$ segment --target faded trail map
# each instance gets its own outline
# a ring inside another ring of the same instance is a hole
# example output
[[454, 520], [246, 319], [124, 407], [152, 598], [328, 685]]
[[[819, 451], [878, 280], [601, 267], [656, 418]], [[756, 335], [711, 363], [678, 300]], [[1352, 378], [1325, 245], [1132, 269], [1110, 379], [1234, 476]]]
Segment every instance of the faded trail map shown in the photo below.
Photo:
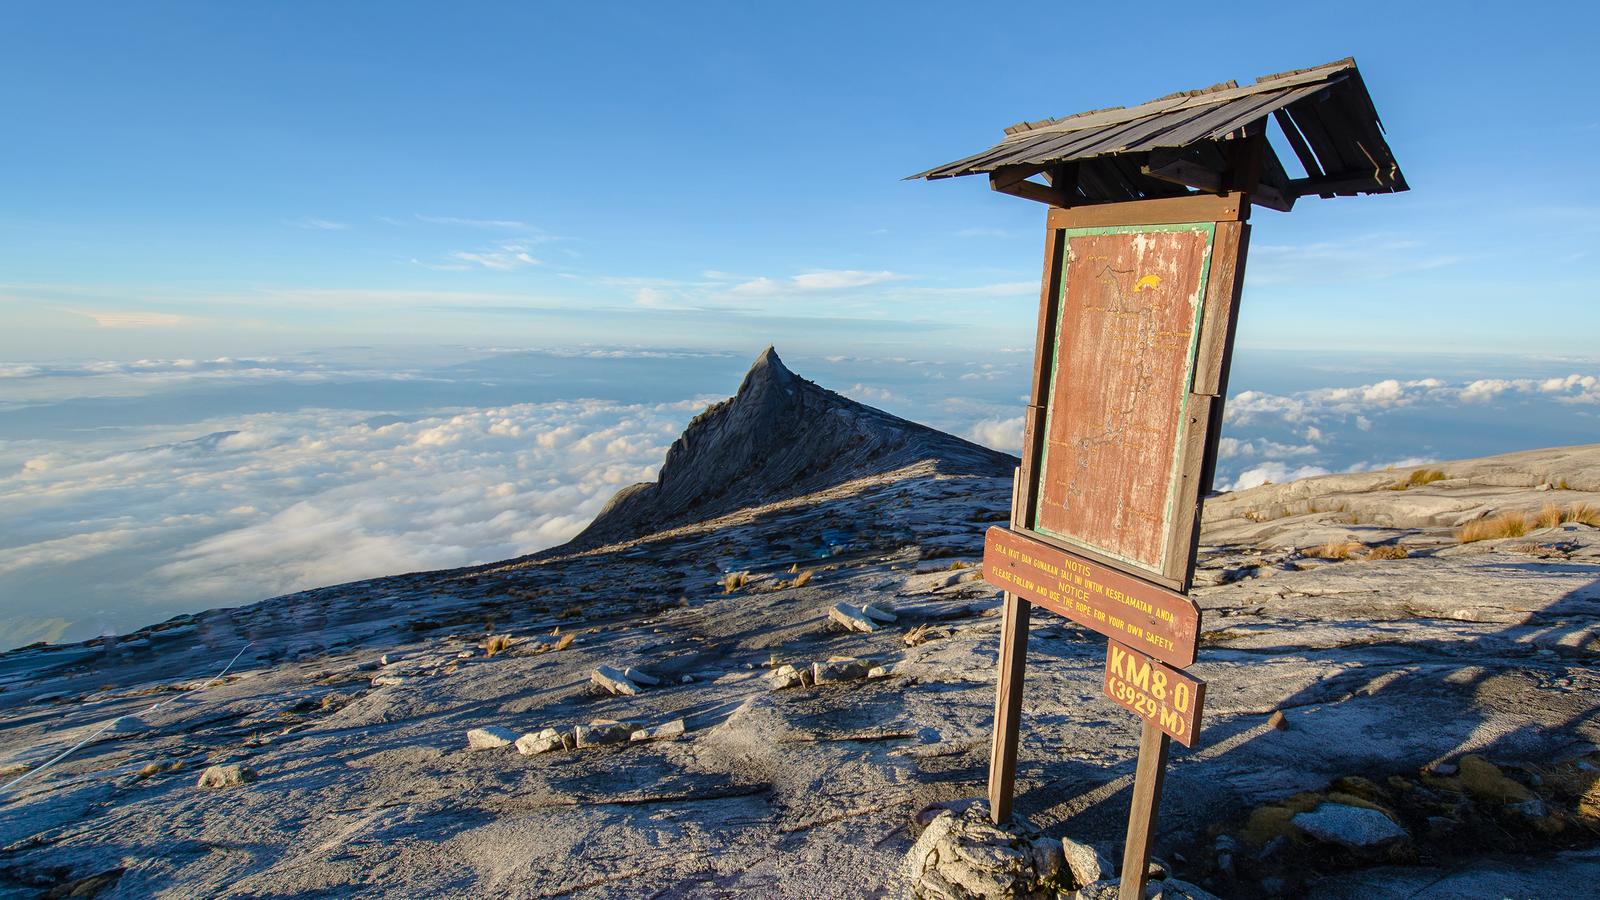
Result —
[[1208, 226], [1167, 226], [1160, 230], [1110, 229], [1067, 235], [1067, 257], [1057, 311], [1058, 325], [1039, 509], [1035, 528], [1152, 569], [1160, 569], [1169, 518], [1175, 453], [1182, 438], [1183, 405], [1192, 364], [1191, 347], [1202, 296], [1212, 232]]

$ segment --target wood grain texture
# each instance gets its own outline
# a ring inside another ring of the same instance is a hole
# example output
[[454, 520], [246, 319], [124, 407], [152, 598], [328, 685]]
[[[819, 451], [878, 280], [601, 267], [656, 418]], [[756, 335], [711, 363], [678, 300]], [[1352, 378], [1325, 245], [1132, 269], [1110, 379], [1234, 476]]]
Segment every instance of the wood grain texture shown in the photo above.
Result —
[[1076, 228], [1127, 225], [1153, 225], [1242, 220], [1248, 217], [1249, 204], [1241, 193], [1231, 192], [1224, 195], [1200, 195], [1106, 204], [1065, 209], [1053, 209], [1048, 212], [1047, 225], [1051, 228]]
[[1125, 846], [1118, 900], [1143, 900], [1151, 845], [1158, 824], [1158, 808], [1170, 746], [1170, 737], [1146, 721], [1143, 726]]
[[1175, 499], [1175, 467], [1187, 423], [1184, 410], [1198, 315], [1203, 306], [1211, 229], [1210, 225], [1155, 231], [1067, 232], [1066, 259], [1056, 318], [1058, 332], [1034, 528], [1161, 574], [1166, 572], [1169, 527]]

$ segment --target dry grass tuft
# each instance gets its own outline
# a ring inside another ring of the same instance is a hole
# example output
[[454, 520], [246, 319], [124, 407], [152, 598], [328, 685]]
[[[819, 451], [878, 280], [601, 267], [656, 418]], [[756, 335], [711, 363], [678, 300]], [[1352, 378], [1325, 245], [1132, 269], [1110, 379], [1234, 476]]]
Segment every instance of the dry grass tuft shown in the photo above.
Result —
[[812, 570], [807, 570], [798, 574], [793, 580], [790, 586], [796, 588], [804, 586], [810, 581], [814, 574]]
[[1381, 545], [1370, 548], [1364, 558], [1369, 561], [1404, 559], [1409, 556], [1409, 552], [1404, 548], [1397, 545]]
[[1447, 479], [1446, 475], [1442, 470], [1434, 469], [1419, 469], [1411, 472], [1409, 476], [1390, 486], [1389, 490], [1405, 490], [1411, 487], [1420, 486]]
[[1344, 541], [1342, 542], [1330, 542], [1306, 552], [1306, 556], [1329, 560], [1344, 560], [1352, 558], [1366, 548], [1358, 541]]
[[1533, 516], [1532, 523], [1534, 529], [1552, 528], [1563, 522], [1563, 511], [1559, 505], [1552, 502], [1546, 504], [1540, 511]]
[[787, 571], [787, 573], [792, 575], [798, 573], [798, 562], [792, 564], [790, 568]]
[[1588, 526], [1600, 528], [1600, 510], [1587, 504], [1579, 503], [1570, 506], [1564, 514], [1564, 521], [1580, 523]]
[[554, 650], [559, 651], [569, 648], [572, 644], [575, 638], [575, 633], [571, 632], [561, 636], [554, 646]]
[[722, 585], [725, 593], [731, 593], [737, 590], [743, 589], [749, 582], [749, 572], [736, 572], [727, 574], [722, 581]]
[[492, 657], [509, 649], [511, 642], [511, 637], [508, 635], [495, 635], [488, 638], [485, 644], [485, 651], [488, 656]]
[[1507, 512], [1498, 515], [1473, 521], [1458, 529], [1456, 535], [1460, 543], [1469, 543], [1478, 541], [1502, 538], [1520, 537], [1526, 534], [1529, 529], [1529, 521], [1527, 516], [1520, 512]]

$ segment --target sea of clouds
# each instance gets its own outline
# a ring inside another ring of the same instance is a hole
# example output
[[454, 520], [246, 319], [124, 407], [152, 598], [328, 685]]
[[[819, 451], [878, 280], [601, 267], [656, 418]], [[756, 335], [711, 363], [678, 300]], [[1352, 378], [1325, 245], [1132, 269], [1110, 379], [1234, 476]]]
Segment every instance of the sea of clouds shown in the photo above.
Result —
[[[478, 360], [426, 366], [318, 358], [175, 360], [0, 367], [0, 625], [0, 647], [125, 632], [181, 612], [242, 603], [306, 588], [401, 572], [454, 567], [519, 556], [561, 543], [580, 531], [618, 488], [653, 478], [669, 446], [695, 413], [736, 389], [747, 355], [600, 349], [535, 353], [477, 350]], [[1228, 490], [1336, 471], [1419, 465], [1428, 461], [1595, 440], [1600, 431], [1600, 379], [1559, 360], [1522, 361], [1493, 377], [1370, 377], [1373, 368], [1240, 355], [1220, 450], [1217, 486]], [[787, 361], [800, 373], [849, 396], [994, 447], [1017, 452], [1030, 353], [1003, 353], [992, 359], [944, 361], [838, 356]]]

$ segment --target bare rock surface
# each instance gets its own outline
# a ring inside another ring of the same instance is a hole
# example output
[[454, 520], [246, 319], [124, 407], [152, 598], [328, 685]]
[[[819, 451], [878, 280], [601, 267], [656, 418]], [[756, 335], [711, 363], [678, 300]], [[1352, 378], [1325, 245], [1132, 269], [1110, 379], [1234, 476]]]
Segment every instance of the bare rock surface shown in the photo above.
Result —
[[[789, 494], [692, 503], [694, 490], [614, 518], [589, 542], [545, 554], [454, 571], [392, 575], [159, 623], [132, 636], [0, 653], [0, 897], [29, 897], [115, 872], [106, 896], [900, 897], [911, 889], [903, 863], [920, 834], [911, 817], [929, 805], [983, 794], [993, 710], [999, 600], [974, 578], [985, 526], [1006, 521], [1011, 484], [995, 457], [828, 447], [861, 469], [836, 468]], [[1559, 449], [1442, 466], [1449, 477], [1405, 490], [1385, 489], [1410, 473], [1382, 473], [1338, 486], [1374, 521], [1348, 522], [1348, 513], [1276, 508], [1294, 486], [1269, 486], [1208, 501], [1196, 675], [1208, 681], [1204, 728], [1194, 749], [1173, 749], [1156, 851], [1176, 867], [1166, 883], [1230, 897], [1568, 896], [1570, 884], [1593, 884], [1600, 824], [1600, 530], [1574, 521], [1518, 537], [1459, 543], [1452, 520], [1410, 506], [1423, 495], [1442, 510], [1600, 503], [1587, 478], [1599, 447]], [[1031, 618], [1016, 807], [1041, 833], [1114, 854], [1122, 838], [1140, 728], [1100, 692], [1105, 639], [1037, 609]], [[1324, 847], [1293, 821], [1323, 803], [1378, 808], [1413, 836], [1374, 857]], [[547, 750], [470, 752], [462, 735], [489, 722]], [[660, 684], [615, 696], [592, 686], [599, 665], [649, 672]], [[839, 603], [894, 611], [872, 632], [843, 631], [828, 613]], [[261, 778], [221, 791], [195, 789], [197, 773], [213, 765], [246, 765]], [[829, 659], [868, 661], [882, 676], [804, 685]], [[1323, 543], [1399, 544], [1406, 558], [1308, 553]], [[47, 770], [37, 767], [123, 715], [145, 729], [101, 736]], [[731, 426], [699, 434], [677, 451], [678, 467], [714, 438], [734, 442]], [[558, 632], [571, 640], [560, 652], [521, 651]], [[492, 656], [472, 650], [507, 634], [512, 649]]]

